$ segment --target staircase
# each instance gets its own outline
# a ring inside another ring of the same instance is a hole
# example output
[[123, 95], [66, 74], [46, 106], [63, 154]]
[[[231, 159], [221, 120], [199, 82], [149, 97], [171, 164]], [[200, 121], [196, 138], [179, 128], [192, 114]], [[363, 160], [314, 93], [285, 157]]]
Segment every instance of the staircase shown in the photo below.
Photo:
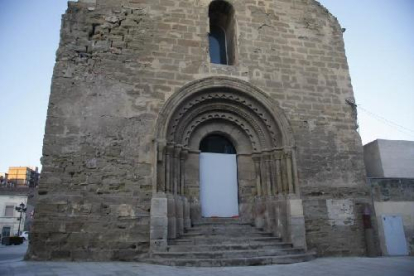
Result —
[[308, 261], [314, 259], [314, 254], [308, 253], [303, 249], [299, 248], [293, 248], [292, 244], [282, 242], [280, 238], [274, 237], [271, 234], [258, 230], [249, 224], [243, 223], [237, 219], [219, 218], [209, 218], [197, 223], [189, 231], [179, 238], [169, 241], [169, 245], [166, 252], [153, 252], [150, 259], [144, 261], [155, 264], [175, 266], [204, 266], [208, 267], [229, 266], [248, 266], [278, 264], [287, 264]]

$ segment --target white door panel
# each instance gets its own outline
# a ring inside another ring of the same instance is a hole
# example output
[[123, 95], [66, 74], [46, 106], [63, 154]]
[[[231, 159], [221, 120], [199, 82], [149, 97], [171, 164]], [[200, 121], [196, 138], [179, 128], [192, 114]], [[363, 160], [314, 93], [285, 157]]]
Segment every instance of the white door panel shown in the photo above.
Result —
[[384, 230], [385, 239], [388, 255], [395, 256], [408, 255], [408, 250], [404, 231], [403, 226], [402, 218], [399, 216], [382, 216], [382, 219]]
[[239, 215], [238, 208], [238, 197], [237, 174], [237, 160], [235, 154], [202, 153], [200, 155], [200, 193], [202, 216], [205, 217], [231, 217]]

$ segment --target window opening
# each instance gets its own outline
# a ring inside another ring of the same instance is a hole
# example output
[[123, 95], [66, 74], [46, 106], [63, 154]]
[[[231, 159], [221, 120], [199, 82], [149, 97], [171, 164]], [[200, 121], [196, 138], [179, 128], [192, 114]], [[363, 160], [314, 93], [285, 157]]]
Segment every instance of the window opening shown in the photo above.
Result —
[[232, 154], [236, 154], [236, 151], [232, 143], [226, 138], [220, 135], [209, 135], [202, 140], [200, 144], [200, 151], [203, 152], [215, 153]]
[[226, 42], [226, 38], [224, 30], [220, 27], [216, 26], [212, 25], [214, 26], [210, 26], [209, 42], [210, 46], [210, 54], [211, 62], [217, 64], [227, 64], [227, 55]]
[[234, 9], [228, 2], [217, 0], [211, 3], [209, 7], [209, 19], [210, 23], [209, 42], [209, 47], [210, 59], [212, 63], [218, 64], [233, 65], [235, 62], [235, 30]]
[[2, 230], [2, 237], [9, 237], [11, 233], [11, 227], [3, 227]]
[[8, 217], [13, 217], [14, 213], [14, 206], [9, 206], [11, 205], [7, 206], [6, 205], [5, 212], [5, 216]]

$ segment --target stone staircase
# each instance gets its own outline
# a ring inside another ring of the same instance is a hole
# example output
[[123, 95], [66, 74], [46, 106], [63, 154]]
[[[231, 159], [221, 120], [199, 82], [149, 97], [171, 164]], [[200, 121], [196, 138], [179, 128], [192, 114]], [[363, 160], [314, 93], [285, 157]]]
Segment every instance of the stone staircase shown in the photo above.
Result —
[[170, 241], [166, 252], [153, 252], [150, 259], [144, 261], [155, 264], [178, 266], [207, 266], [211, 267], [220, 266], [246, 266], [280, 264], [287, 264], [308, 261], [314, 259], [315, 254], [307, 253], [304, 249], [298, 248], [293, 248], [292, 244], [282, 242], [280, 238], [274, 237], [270, 234], [259, 230], [248, 224], [240, 222], [238, 219], [216, 218], [208, 218], [194, 224], [194, 227], [178, 239]]

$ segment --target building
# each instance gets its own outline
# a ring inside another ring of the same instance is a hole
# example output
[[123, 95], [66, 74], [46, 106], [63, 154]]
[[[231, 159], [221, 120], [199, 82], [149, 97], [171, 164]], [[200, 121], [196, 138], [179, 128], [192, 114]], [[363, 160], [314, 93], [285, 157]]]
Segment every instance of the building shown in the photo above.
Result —
[[[36, 167], [10, 167], [7, 173], [0, 175], [0, 230], [1, 237], [8, 236], [13, 236], [18, 234], [19, 226], [20, 224], [20, 232], [30, 230], [33, 217], [37, 191], [36, 189], [39, 177], [38, 168]], [[22, 215], [22, 219], [20, 222], [20, 214], [16, 209], [22, 202], [25, 206], [26, 210]]]
[[40, 174], [37, 167], [9, 167], [8, 174], [8, 180], [18, 187], [21, 186], [35, 187], [38, 185], [39, 177]]
[[0, 173], [0, 185], [7, 185], [8, 181], [8, 174], [6, 173]]
[[379, 248], [382, 255], [414, 255], [414, 141], [395, 141], [378, 139], [364, 146], [364, 158], [367, 172], [368, 180], [371, 190], [376, 220], [378, 226]]
[[[157, 260], [167, 256], [174, 264], [174, 255], [167, 252], [175, 244], [189, 240], [193, 229], [218, 217], [233, 218], [232, 222], [253, 226], [258, 229], [233, 232], [246, 241], [253, 240], [259, 245], [255, 230], [260, 229], [274, 240], [279, 239], [306, 254], [316, 252], [318, 256], [366, 255], [366, 240], [362, 214], [371, 201], [366, 181], [362, 145], [357, 129], [355, 106], [341, 28], [335, 17], [315, 0], [226, 0], [176, 0], [82, 0], [76, 3], [70, 2], [62, 21], [61, 38], [54, 74], [43, 148], [42, 175], [28, 258], [38, 260]], [[250, 262], [259, 252], [250, 249], [249, 265], [273, 263], [286, 256], [263, 258], [257, 263]], [[225, 259], [212, 265], [241, 264]], [[214, 252], [206, 252], [214, 259]]]
[[378, 139], [369, 143], [364, 146], [364, 158], [368, 178], [407, 178], [414, 179], [414, 141], [398, 141]]
[[15, 208], [19, 206], [22, 202], [27, 207], [28, 195], [28, 189], [17, 189], [0, 187], [0, 221], [1, 237], [14, 236], [18, 234], [19, 226], [20, 224], [20, 233], [24, 230], [26, 219], [26, 214], [23, 214], [21, 222], [20, 219], [20, 214]]

